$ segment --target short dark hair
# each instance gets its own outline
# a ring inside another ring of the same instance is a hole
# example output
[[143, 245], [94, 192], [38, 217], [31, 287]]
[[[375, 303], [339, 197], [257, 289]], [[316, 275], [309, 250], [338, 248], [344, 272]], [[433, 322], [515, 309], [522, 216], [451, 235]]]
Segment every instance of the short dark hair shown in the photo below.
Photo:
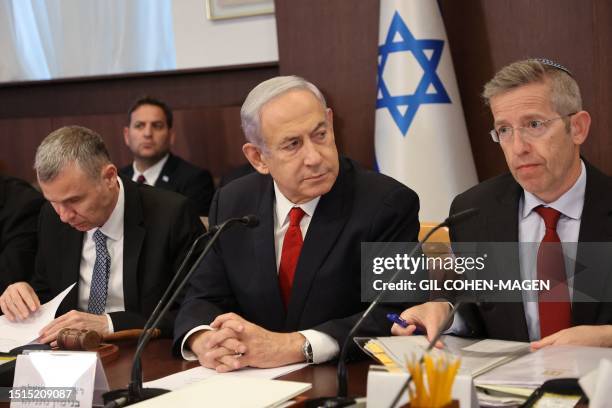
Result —
[[173, 116], [172, 111], [169, 106], [165, 103], [159, 100], [149, 96], [143, 96], [135, 101], [131, 106], [128, 111], [128, 127], [131, 122], [131, 117], [132, 113], [140, 107], [144, 105], [151, 105], [159, 107], [164, 113], [166, 119], [166, 123], [168, 128], [172, 128], [173, 124]]

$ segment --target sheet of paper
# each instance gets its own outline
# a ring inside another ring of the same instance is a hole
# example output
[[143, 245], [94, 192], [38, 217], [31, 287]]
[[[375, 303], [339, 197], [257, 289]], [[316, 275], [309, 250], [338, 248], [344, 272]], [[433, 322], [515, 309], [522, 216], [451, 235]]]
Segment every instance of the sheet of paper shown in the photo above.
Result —
[[53, 320], [59, 306], [67, 294], [77, 284], [74, 283], [59, 294], [55, 298], [41, 306], [38, 311], [31, 315], [25, 321], [10, 322], [4, 315], [0, 316], [0, 352], [8, 352], [13, 348], [28, 344], [38, 338], [40, 330]]
[[159, 388], [171, 390], [177, 390], [189, 385], [209, 378], [215, 376], [223, 376], [244, 377], [266, 379], [274, 379], [305, 367], [308, 364], [303, 363], [274, 368], [265, 369], [255, 368], [246, 368], [229, 373], [219, 374], [215, 370], [202, 367], [197, 367], [170, 375], [156, 380], [144, 383], [144, 387], [151, 388]]
[[207, 406], [233, 408], [247, 408], [276, 407], [280, 404], [306, 391], [311, 388], [311, 384], [298, 382], [273, 380], [233, 376], [223, 374], [192, 384], [177, 391], [164, 394], [158, 397], [133, 405], [135, 407], [153, 407], [157, 408], [176, 407], [186, 408]]
[[530, 346], [526, 343], [522, 342], [505, 341], [501, 340], [489, 339], [485, 339], [472, 344], [466, 347], [461, 348], [464, 351], [478, 352], [485, 353], [511, 353], [519, 351], [526, 351], [524, 350]]
[[579, 384], [589, 399], [589, 407], [594, 408], [605, 408], [612, 400], [612, 390], [609, 385], [612, 383], [612, 360], [603, 359], [599, 364], [598, 368], [581, 377], [579, 380]]
[[547, 380], [561, 378], [576, 378], [586, 374], [597, 367], [602, 359], [612, 359], [612, 348], [606, 348], [571, 346], [549, 346], [519, 358], [503, 366], [482, 375], [475, 380], [477, 386], [481, 384], [500, 385], [531, 388], [536, 388]]
[[[445, 345], [444, 351], [462, 357], [459, 373], [464, 374], [469, 374], [475, 377], [499, 365], [521, 356], [529, 350], [529, 343], [514, 342], [497, 340], [478, 340], [462, 338], [454, 336], [442, 336], [441, 340]], [[403, 367], [406, 357], [419, 359], [429, 342], [424, 336], [393, 336], [376, 338], [377, 342], [387, 351], [387, 355], [395, 361], [398, 366]], [[434, 353], [439, 352], [435, 348]]]

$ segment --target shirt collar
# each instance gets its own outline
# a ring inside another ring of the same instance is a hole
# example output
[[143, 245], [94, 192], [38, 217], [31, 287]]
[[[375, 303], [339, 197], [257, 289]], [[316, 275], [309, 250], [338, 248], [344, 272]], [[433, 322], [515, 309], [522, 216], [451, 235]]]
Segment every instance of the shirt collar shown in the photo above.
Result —
[[167, 161], [169, 157], [169, 152], [160, 160], [152, 166], [147, 169], [142, 173], [137, 170], [135, 162], [133, 164], [133, 170], [135, 175], [134, 180], [141, 174], [144, 176], [147, 181], [147, 184], [154, 185], [159, 177], [163, 167]]
[[288, 199], [284, 196], [278, 187], [277, 183], [274, 180], [275, 200], [275, 204], [276, 217], [279, 227], [284, 225], [288, 219], [288, 215], [290, 211], [293, 207], [300, 207], [309, 217], [313, 216], [316, 208], [321, 197], [319, 196], [305, 203], [297, 205], [293, 203]]
[[533, 209], [540, 205], [554, 208], [565, 216], [576, 220], [580, 219], [583, 208], [586, 185], [586, 169], [583, 161], [581, 159], [581, 172], [577, 180], [571, 188], [554, 202], [546, 203], [541, 200], [533, 194], [524, 190], [523, 198], [524, 202], [522, 214], [523, 219], [529, 216]]
[[108, 220], [99, 229], [109, 238], [116, 241], [123, 237], [124, 229], [124, 224], [125, 200], [124, 187], [120, 177], [117, 178], [119, 185], [119, 192], [117, 202]]

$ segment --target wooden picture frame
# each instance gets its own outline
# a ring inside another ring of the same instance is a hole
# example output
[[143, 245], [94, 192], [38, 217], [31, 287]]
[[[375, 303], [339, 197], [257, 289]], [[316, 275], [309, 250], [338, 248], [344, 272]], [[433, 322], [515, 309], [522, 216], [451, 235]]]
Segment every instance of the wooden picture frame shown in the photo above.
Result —
[[206, 4], [207, 18], [210, 20], [220, 20], [237, 18], [261, 15], [272, 14], [274, 13], [274, 0], [206, 0]]

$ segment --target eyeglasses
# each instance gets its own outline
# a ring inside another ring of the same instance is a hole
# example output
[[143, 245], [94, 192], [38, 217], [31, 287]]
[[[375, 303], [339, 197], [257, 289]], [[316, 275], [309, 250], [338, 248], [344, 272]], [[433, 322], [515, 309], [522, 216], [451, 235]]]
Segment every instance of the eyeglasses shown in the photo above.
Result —
[[504, 143], [509, 142], [512, 140], [515, 130], [521, 130], [524, 138], [528, 141], [533, 141], [539, 138], [545, 134], [549, 124], [554, 121], [566, 118], [576, 114], [576, 112], [566, 115], [545, 120], [529, 120], [525, 126], [514, 127], [508, 126], [500, 126], [499, 128], [491, 130], [489, 133], [493, 141], [497, 143]]

